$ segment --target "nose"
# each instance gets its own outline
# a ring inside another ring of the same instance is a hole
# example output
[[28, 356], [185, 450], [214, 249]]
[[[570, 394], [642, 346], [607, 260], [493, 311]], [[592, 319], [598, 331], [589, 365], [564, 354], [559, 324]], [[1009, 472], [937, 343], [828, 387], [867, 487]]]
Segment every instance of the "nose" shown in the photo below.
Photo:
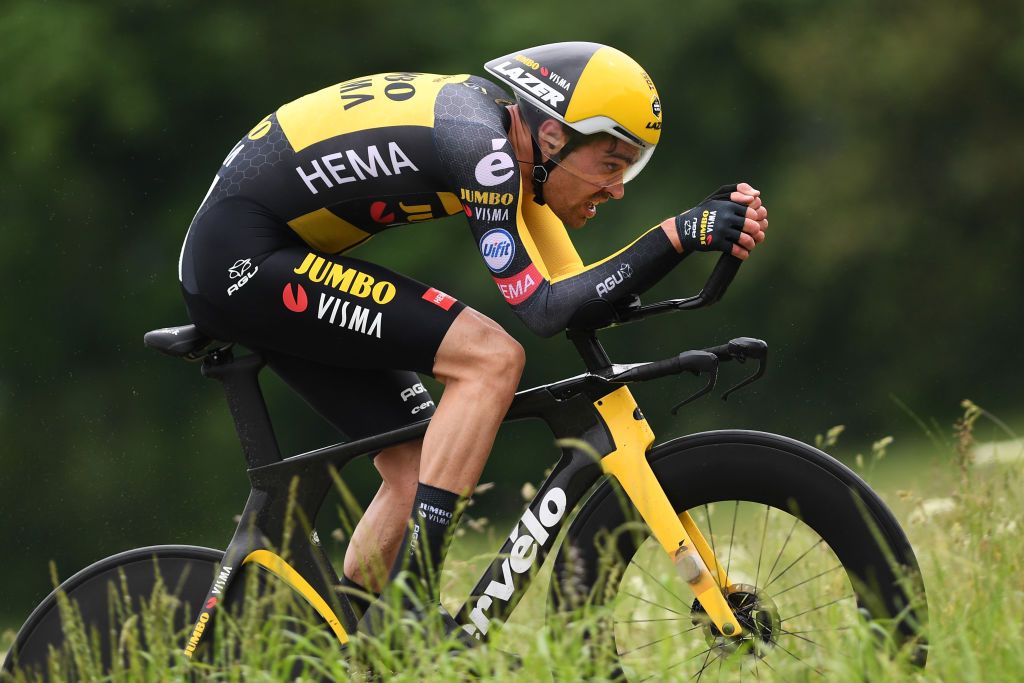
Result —
[[622, 199], [624, 195], [624, 183], [621, 182], [615, 185], [608, 186], [604, 188], [609, 195], [614, 199]]

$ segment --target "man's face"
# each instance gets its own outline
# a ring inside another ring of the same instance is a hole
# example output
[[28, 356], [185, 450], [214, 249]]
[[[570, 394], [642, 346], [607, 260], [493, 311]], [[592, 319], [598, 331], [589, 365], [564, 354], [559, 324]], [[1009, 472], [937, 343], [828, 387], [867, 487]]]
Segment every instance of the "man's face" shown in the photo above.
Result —
[[571, 152], [552, 170], [544, 187], [544, 199], [555, 214], [565, 225], [574, 229], [583, 227], [587, 220], [596, 216], [598, 205], [610, 199], [620, 199], [624, 196], [623, 173], [639, 157], [639, 149], [610, 136], [601, 136], [596, 139], [578, 147]]

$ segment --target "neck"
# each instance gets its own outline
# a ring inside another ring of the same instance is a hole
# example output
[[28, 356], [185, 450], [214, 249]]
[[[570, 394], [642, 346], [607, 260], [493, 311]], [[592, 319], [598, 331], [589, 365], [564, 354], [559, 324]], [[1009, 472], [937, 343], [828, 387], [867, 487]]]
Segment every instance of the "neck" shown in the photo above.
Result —
[[[521, 178], [530, 179], [533, 175], [533, 148], [531, 136], [529, 129], [521, 116], [517, 105], [511, 105], [507, 107], [511, 117], [511, 124], [509, 132], [509, 139], [512, 145], [515, 156], [519, 164]], [[521, 183], [524, 199], [532, 199], [533, 195], [532, 183], [525, 181]]]

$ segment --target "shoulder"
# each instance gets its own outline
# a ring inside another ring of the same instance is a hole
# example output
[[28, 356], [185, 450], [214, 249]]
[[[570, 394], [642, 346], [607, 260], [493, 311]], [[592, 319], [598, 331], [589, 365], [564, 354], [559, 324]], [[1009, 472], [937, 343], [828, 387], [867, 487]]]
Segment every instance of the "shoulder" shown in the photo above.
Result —
[[505, 91], [485, 79], [475, 76], [469, 76], [460, 82], [449, 83], [442, 87], [435, 101], [435, 118], [436, 124], [448, 123], [453, 124], [478, 124], [501, 132], [507, 128], [508, 115], [506, 107], [510, 102], [510, 97]]

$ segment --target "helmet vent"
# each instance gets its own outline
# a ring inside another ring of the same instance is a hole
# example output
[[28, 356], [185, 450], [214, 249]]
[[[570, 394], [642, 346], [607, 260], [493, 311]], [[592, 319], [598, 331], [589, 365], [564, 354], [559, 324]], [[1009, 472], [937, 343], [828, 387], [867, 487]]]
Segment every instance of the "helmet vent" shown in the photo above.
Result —
[[616, 125], [613, 129], [627, 139], [631, 141], [635, 144], [640, 147], [647, 147], [646, 143], [636, 136], [629, 131], [625, 129], [620, 126]]

